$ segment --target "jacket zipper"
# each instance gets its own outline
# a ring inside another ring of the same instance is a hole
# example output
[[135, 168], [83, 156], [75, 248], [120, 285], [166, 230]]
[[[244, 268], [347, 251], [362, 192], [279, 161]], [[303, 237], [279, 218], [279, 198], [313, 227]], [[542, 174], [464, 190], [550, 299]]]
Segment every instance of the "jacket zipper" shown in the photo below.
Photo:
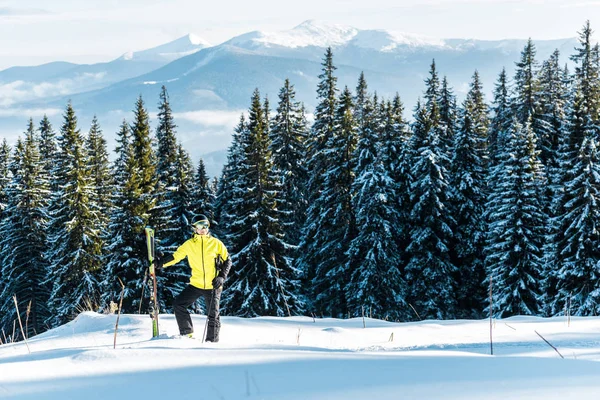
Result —
[[201, 237], [202, 245], [201, 244], [202, 254], [202, 260], [204, 279], [204, 289], [206, 289], [206, 274], [204, 258], [204, 244], [203, 237]]

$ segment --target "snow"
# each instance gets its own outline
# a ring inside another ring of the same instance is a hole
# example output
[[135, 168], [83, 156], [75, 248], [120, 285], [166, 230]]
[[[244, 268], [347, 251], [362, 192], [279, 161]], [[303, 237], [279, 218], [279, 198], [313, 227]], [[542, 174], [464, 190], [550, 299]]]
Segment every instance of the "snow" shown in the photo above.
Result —
[[[24, 342], [0, 345], [0, 399], [7, 399], [165, 399], [319, 399], [346, 400], [370, 398], [385, 399], [596, 399], [600, 385], [600, 317], [571, 318], [570, 327], [564, 318], [515, 317], [494, 322], [494, 356], [489, 355], [489, 321], [462, 320], [395, 323], [366, 318], [366, 329], [361, 318], [344, 320], [301, 317], [278, 318], [268, 317], [253, 318], [223, 317], [220, 343], [208, 343], [179, 337], [174, 316], [167, 314], [160, 315], [161, 338], [151, 339], [151, 319], [146, 315], [121, 315], [116, 350], [113, 347], [115, 316], [84, 312], [72, 322], [29, 339], [30, 355]], [[196, 331], [202, 332], [205, 320], [203, 316], [193, 316]], [[538, 332], [558, 349], [566, 359], [562, 359], [534, 331]]]
[[311, 46], [324, 47], [333, 47], [351, 44], [359, 47], [373, 49], [386, 52], [392, 51], [401, 46], [415, 47], [420, 46], [428, 46], [445, 47], [444, 40], [429, 37], [392, 31], [380, 30], [362, 30], [349, 26], [314, 20], [308, 20], [289, 30], [274, 32], [254, 32], [236, 37], [227, 43], [236, 45], [247, 42], [252, 42], [269, 47], [274, 45], [291, 48], [299, 48]]

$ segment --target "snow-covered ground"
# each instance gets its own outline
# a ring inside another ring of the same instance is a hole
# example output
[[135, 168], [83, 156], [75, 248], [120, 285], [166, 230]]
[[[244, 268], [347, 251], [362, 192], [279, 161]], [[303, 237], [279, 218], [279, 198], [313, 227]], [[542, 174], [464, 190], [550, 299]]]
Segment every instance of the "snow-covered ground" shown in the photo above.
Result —
[[[224, 317], [220, 343], [203, 343], [199, 340], [175, 337], [178, 332], [173, 315], [160, 315], [161, 338], [151, 340], [151, 318], [143, 315], [121, 315], [116, 349], [112, 349], [116, 315], [103, 315], [86, 312], [73, 321], [29, 340], [30, 355], [24, 342], [0, 346], [0, 399], [86, 399], [178, 399], [248, 399], [378, 399], [597, 399], [600, 395], [600, 317], [572, 318], [569, 327], [565, 318], [544, 318], [516, 317], [495, 321], [493, 329], [494, 356], [490, 356], [489, 320], [426, 321], [411, 323], [396, 323], [367, 319], [365, 329], [361, 318], [345, 320], [298, 317], [284, 318], [263, 317], [251, 319]], [[194, 324], [201, 337], [205, 320], [203, 316], [194, 316]], [[556, 347], [564, 359], [537, 335], [536, 331]]]

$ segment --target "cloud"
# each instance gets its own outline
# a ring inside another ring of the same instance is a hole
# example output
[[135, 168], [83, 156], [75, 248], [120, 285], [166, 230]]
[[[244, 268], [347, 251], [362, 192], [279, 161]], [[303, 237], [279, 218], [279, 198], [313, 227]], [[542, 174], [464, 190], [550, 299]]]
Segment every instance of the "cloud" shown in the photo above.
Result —
[[198, 110], [179, 113], [174, 113], [175, 119], [181, 119], [201, 125], [211, 127], [220, 127], [232, 129], [239, 123], [240, 115], [246, 110]]
[[101, 81], [106, 74], [105, 72], [77, 74], [73, 79], [61, 79], [56, 82], [28, 82], [20, 80], [6, 83], [0, 82], [0, 107], [8, 107], [14, 104], [30, 100], [50, 97], [67, 95], [81, 91], [87, 87]]
[[13, 17], [30, 16], [47, 15], [51, 13], [47, 10], [39, 9], [21, 9], [5, 7], [0, 7], [0, 17]]
[[48, 117], [59, 115], [63, 110], [55, 108], [0, 108], [0, 117], [8, 117], [37, 118], [42, 117], [45, 115], [50, 116]]

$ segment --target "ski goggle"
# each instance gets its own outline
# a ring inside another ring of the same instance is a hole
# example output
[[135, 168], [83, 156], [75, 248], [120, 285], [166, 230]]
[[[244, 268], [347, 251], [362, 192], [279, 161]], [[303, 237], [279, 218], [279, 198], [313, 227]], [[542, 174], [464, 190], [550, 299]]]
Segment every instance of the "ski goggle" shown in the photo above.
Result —
[[209, 227], [209, 223], [195, 223], [197, 224], [193, 225], [194, 229], [200, 230], [204, 229], [208, 229]]

